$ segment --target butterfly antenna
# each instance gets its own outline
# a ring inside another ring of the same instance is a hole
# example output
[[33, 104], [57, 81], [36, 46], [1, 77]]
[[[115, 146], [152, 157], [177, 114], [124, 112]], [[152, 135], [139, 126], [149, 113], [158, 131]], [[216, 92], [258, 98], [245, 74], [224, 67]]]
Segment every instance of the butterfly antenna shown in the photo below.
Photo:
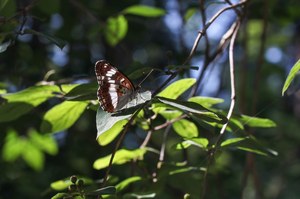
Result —
[[155, 69], [151, 69], [147, 75], [145, 77], [137, 86], [137, 88], [140, 88], [142, 83], [147, 79], [154, 70]]

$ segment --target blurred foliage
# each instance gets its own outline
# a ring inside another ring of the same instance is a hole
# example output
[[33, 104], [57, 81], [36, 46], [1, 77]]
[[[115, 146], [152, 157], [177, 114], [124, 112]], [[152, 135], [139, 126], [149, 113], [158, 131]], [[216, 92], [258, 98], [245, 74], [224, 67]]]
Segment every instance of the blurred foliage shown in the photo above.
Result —
[[[226, 11], [208, 26], [204, 25], [222, 8], [230, 6], [229, 1], [103, 1], [80, 1], [76, 0], [62, 1], [1, 0], [0, 5], [0, 132], [1, 151], [0, 198], [97, 198], [100, 194], [104, 198], [297, 198], [299, 194], [300, 172], [299, 145], [300, 141], [299, 126], [300, 113], [299, 104], [298, 78], [300, 50], [300, 4], [297, 0], [279, 1], [251, 1]], [[146, 90], [152, 90], [153, 97], [116, 114], [108, 114], [101, 110], [96, 99], [97, 87], [93, 64], [99, 59], [106, 59], [138, 83], [150, 70], [155, 69], [141, 86]], [[234, 50], [236, 85], [236, 107], [229, 122], [226, 117], [231, 99], [228, 53], [226, 33], [239, 16], [243, 18]], [[205, 33], [191, 58], [189, 55], [199, 32], [205, 28]], [[105, 187], [100, 186], [109, 170]], [[111, 168], [109, 162], [114, 151], [114, 158]], [[228, 124], [224, 133], [220, 134], [224, 124]], [[222, 40], [226, 45], [220, 46]], [[124, 140], [119, 139], [124, 135]]]

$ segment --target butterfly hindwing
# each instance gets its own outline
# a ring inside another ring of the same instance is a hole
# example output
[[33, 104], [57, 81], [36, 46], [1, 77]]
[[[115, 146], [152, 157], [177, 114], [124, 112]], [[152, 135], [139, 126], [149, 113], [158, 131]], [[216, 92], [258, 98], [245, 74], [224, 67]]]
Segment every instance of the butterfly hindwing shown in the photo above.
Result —
[[95, 71], [97, 79], [99, 86], [97, 94], [100, 105], [104, 111], [110, 112], [114, 112], [121, 109], [130, 101], [134, 98], [135, 94], [135, 88], [129, 79], [116, 68], [111, 65], [111, 64], [104, 60], [96, 61], [95, 67]]

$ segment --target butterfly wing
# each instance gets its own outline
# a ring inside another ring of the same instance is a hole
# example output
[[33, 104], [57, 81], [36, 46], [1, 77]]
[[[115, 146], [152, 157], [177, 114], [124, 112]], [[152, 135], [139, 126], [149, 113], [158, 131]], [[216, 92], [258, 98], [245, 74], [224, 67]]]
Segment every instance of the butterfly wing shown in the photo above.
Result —
[[111, 113], [121, 109], [134, 97], [135, 89], [131, 81], [123, 74], [114, 67], [108, 62], [104, 60], [96, 61], [95, 67], [95, 71], [97, 79], [99, 86], [97, 94], [98, 99], [103, 110]]

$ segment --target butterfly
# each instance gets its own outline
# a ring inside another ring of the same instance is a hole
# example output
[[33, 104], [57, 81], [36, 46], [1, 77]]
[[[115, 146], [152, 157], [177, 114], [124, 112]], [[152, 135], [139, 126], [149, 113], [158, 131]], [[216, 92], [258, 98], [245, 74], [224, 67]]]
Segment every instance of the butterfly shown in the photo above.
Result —
[[105, 60], [100, 60], [95, 63], [95, 71], [97, 79], [99, 86], [97, 93], [98, 101], [100, 102], [100, 106], [105, 112], [113, 113], [126, 107], [127, 104], [135, 98], [137, 94], [137, 90], [133, 84], [127, 76], [122, 73], [108, 62]]

